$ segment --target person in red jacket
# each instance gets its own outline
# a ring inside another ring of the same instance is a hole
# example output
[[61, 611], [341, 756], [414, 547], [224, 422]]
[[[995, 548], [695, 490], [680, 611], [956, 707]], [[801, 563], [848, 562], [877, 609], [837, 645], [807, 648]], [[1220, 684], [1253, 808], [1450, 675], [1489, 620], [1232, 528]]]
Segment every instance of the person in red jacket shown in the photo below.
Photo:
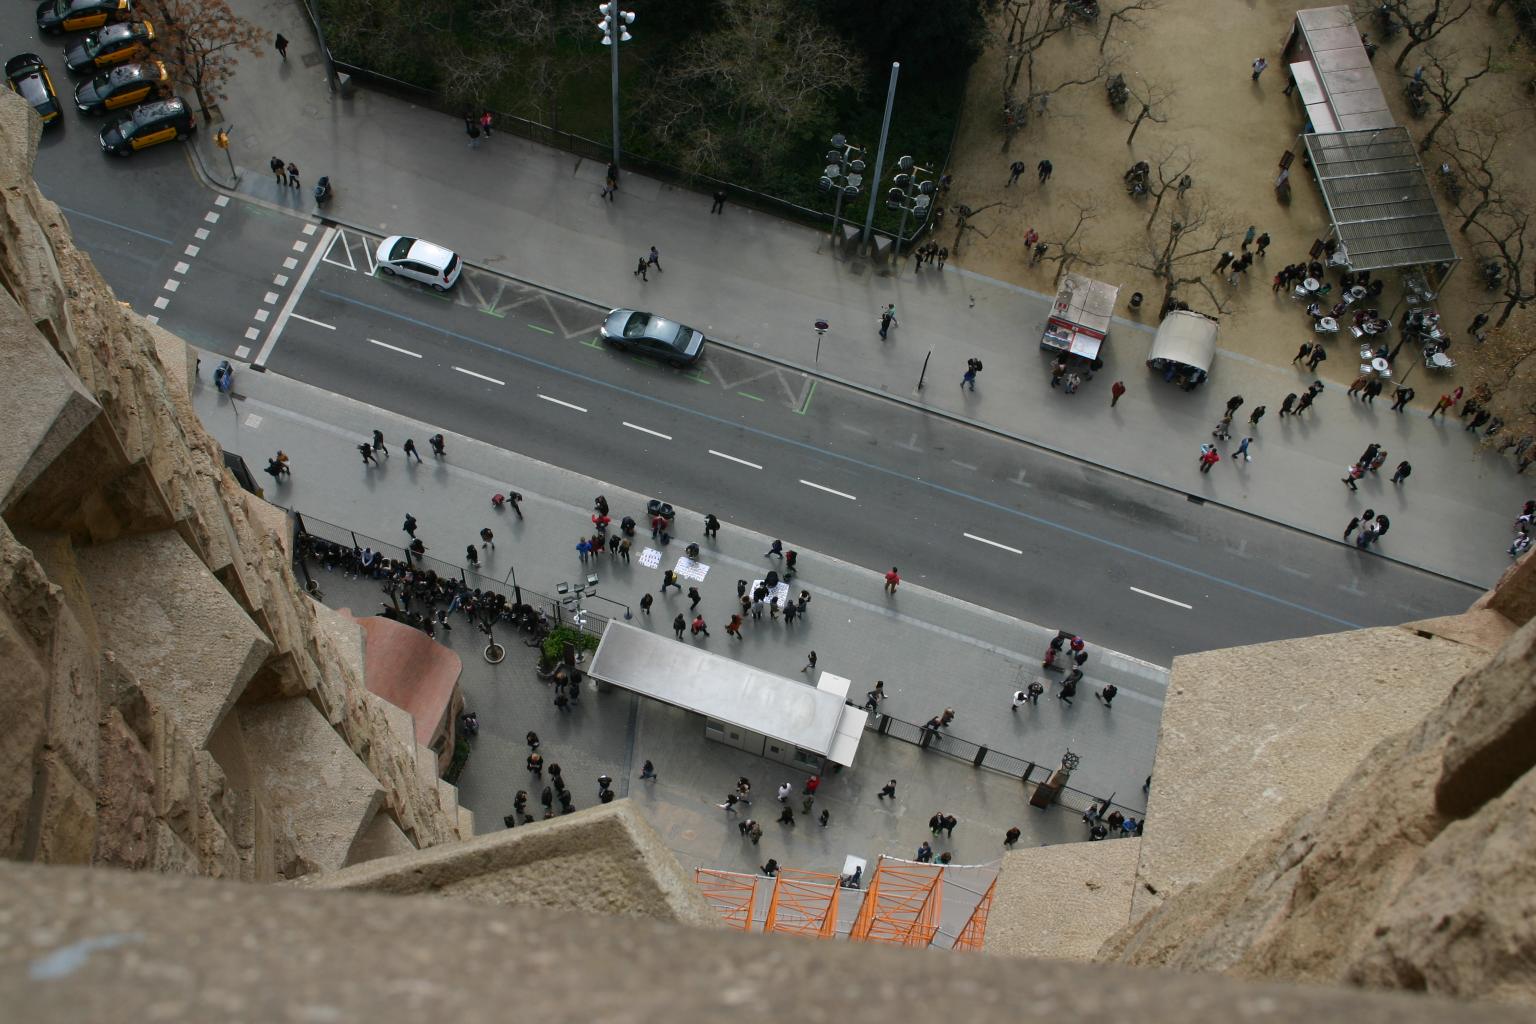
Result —
[[1213, 465], [1220, 461], [1220, 457], [1219, 453], [1213, 445], [1206, 444], [1202, 446], [1199, 461], [1201, 473], [1208, 473]]

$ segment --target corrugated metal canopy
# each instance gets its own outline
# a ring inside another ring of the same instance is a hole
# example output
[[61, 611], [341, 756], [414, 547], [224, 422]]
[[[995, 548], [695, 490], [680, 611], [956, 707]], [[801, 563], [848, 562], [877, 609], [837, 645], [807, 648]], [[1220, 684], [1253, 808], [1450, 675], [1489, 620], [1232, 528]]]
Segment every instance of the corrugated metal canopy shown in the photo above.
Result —
[[1336, 234], [1347, 252], [1350, 267], [1356, 271], [1456, 263], [1457, 257], [1448, 232], [1439, 212], [1408, 129], [1394, 126], [1380, 129], [1304, 135], [1304, 140]]

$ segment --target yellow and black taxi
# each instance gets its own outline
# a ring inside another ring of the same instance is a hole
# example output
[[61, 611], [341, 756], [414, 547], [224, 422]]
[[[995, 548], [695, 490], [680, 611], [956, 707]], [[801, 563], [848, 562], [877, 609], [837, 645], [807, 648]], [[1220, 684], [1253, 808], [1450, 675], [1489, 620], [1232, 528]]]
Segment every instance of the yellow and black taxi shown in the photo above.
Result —
[[196, 129], [195, 117], [181, 98], [171, 98], [141, 104], [124, 113], [101, 129], [100, 140], [104, 152], [119, 156], [129, 156], [138, 151], [171, 140], [188, 138]]
[[132, 0], [44, 0], [36, 7], [36, 18], [38, 29], [49, 34], [99, 28], [111, 22], [126, 21], [132, 14]]
[[147, 55], [149, 45], [156, 39], [152, 24], [148, 21], [111, 25], [90, 33], [66, 49], [66, 64], [70, 71], [80, 74], [130, 61]]
[[129, 106], [144, 100], [165, 95], [170, 89], [170, 77], [164, 62], [154, 61], [127, 64], [100, 73], [79, 85], [75, 91], [75, 105], [82, 114], [95, 115]]
[[61, 110], [54, 87], [45, 65], [38, 55], [31, 53], [23, 53], [9, 59], [3, 68], [8, 86], [34, 107], [43, 121], [45, 127], [60, 120]]

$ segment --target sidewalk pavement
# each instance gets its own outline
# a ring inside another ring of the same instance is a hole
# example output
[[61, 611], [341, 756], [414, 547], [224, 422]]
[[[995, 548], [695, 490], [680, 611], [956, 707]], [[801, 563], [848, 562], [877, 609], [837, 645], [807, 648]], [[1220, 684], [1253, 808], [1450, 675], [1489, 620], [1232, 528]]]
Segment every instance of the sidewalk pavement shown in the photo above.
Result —
[[[272, 56], [243, 61], [222, 107], [225, 122], [237, 125], [230, 152], [241, 171], [237, 192], [308, 216], [314, 212], [311, 195], [279, 188], [264, 168], [272, 154], [298, 162], [308, 183], [328, 173], [337, 191], [325, 217], [363, 230], [422, 234], [455, 248], [471, 263], [603, 305], [654, 309], [705, 330], [713, 340], [775, 361], [1311, 533], [1337, 539], [1350, 518], [1369, 506], [1391, 515], [1394, 531], [1367, 555], [1344, 547], [1339, 558], [1388, 557], [1479, 586], [1491, 586], [1506, 565], [1512, 522], [1528, 492], [1507, 458], [1478, 454], [1457, 420], [1428, 422], [1425, 414], [1443, 386], [1419, 367], [1408, 378], [1421, 399], [1405, 414], [1390, 413], [1390, 391], [1371, 408], [1352, 400], [1334, 383], [1303, 418], [1279, 418], [1284, 395], [1302, 391], [1314, 376], [1222, 350], [1209, 382], [1192, 394], [1168, 385], [1144, 366], [1153, 326], [1117, 319], [1102, 372], [1074, 396], [1048, 386], [1049, 357], [1037, 347], [1051, 298], [954, 267], [915, 273], [909, 260], [898, 271], [832, 255], [824, 234], [736, 206], [711, 216], [710, 198], [625, 172], [616, 203], [599, 198], [605, 166], [498, 132], [478, 149], [468, 149], [459, 120], [362, 88], [340, 98], [330, 95], [312, 38], [300, 6], [275, 0], [233, 0], [235, 13], [297, 41], [286, 64]], [[1210, 474], [1198, 473], [1197, 456], [1231, 395], [1245, 396], [1224, 461]], [[1371, 441], [1388, 448], [1387, 472], [1351, 492], [1339, 479]], [[228, 165], [204, 131], [194, 143], [203, 174], [227, 189]], [[1331, 343], [1328, 372], [1353, 379], [1355, 344], [1343, 337]], [[1231, 458], [1252, 409], [1268, 406], [1246, 463]], [[666, 270], [644, 283], [630, 273], [638, 256], [657, 245]], [[883, 342], [877, 334], [877, 311], [894, 301], [900, 323]], [[958, 387], [968, 357], [985, 363], [975, 392]], [[1413, 476], [1399, 488], [1386, 479], [1401, 458], [1413, 463]], [[1295, 343], [1316, 339], [1298, 305]], [[1123, 378], [1129, 393], [1111, 409], [1108, 385]], [[831, 322], [816, 359], [815, 319]], [[1228, 336], [1245, 328], [1239, 320], [1222, 326]]]
[[[633, 624], [669, 635], [674, 614], [689, 612], [686, 593], [657, 594], [662, 568], [673, 567], [688, 542], [698, 541], [706, 574], [698, 586], [711, 635], [703, 642], [708, 650], [796, 680], [810, 650], [818, 652], [818, 669], [852, 677], [855, 700], [883, 678], [888, 696], [882, 712], [919, 725], [951, 706], [955, 708], [954, 735], [1051, 768], [1069, 749], [1083, 757], [1072, 787], [1140, 809], [1142, 783], [1152, 769], [1167, 671], [1093, 645], [1075, 705], [1053, 699], [1055, 673], [1040, 704], [1008, 713], [1012, 694], [1038, 675], [1039, 659], [1054, 631], [905, 583], [894, 598], [886, 597], [880, 573], [801, 548], [795, 586], [813, 594], [806, 616], [795, 622], [748, 619], [739, 642], [723, 631], [736, 606], [736, 582], [782, 566], [762, 557], [772, 539], [725, 522], [717, 539], [703, 538], [703, 509], [679, 509], [675, 535], [660, 566], [646, 569], [639, 562], [652, 541], [642, 528], [629, 565], [608, 555], [583, 565], [574, 550], [578, 538], [592, 534], [591, 502], [599, 492], [607, 497], [615, 523], [627, 513], [642, 521], [647, 497], [468, 438], [447, 433], [447, 459], [408, 463], [400, 443], [410, 436], [425, 450], [427, 437], [440, 430], [272, 373], [239, 375], [233, 401], [199, 380], [193, 402], [208, 429], [227, 450], [243, 456], [272, 501], [345, 528], [392, 557], [403, 557], [403, 516], [413, 514], [429, 557], [463, 567], [467, 544], [480, 550], [480, 574], [500, 580], [510, 577], [527, 590], [552, 596], [558, 583], [599, 575], [598, 594], [632, 608]], [[381, 429], [392, 453], [377, 467], [364, 465], [355, 446]], [[491, 494], [511, 488], [524, 494], [524, 520], [490, 505]], [[278, 448], [290, 454], [292, 475], [277, 485], [261, 469]], [[1092, 693], [1109, 681], [1120, 688], [1113, 710], [1100, 705]], [[495, 532], [496, 549], [480, 549], [479, 531], [487, 525]], [[600, 615], [623, 614], [610, 603], [588, 602]], [[656, 599], [651, 615], [642, 614], [638, 600], [648, 592]], [[455, 626], [457, 647], [472, 651], [467, 631]], [[358, 613], [377, 611], [378, 595]]]

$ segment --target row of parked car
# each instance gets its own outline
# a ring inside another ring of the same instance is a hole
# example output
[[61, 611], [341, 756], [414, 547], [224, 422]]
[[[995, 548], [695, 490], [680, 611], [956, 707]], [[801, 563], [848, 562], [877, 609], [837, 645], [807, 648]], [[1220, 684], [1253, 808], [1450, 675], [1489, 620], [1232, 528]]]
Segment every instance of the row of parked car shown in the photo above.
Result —
[[[172, 80], [164, 62], [152, 57], [155, 29], [148, 20], [133, 20], [133, 0], [44, 0], [37, 8], [37, 28], [47, 34], [83, 31], [87, 33], [66, 45], [64, 62], [71, 73], [89, 77], [75, 86], [74, 99], [78, 112], [92, 117], [120, 112], [99, 131], [103, 151], [123, 157], [159, 143], [188, 137], [196, 128], [195, 117], [184, 100], [174, 96]], [[11, 57], [5, 64], [6, 83], [37, 110], [45, 126], [60, 123], [63, 113], [56, 90], [43, 58], [33, 52]]]

